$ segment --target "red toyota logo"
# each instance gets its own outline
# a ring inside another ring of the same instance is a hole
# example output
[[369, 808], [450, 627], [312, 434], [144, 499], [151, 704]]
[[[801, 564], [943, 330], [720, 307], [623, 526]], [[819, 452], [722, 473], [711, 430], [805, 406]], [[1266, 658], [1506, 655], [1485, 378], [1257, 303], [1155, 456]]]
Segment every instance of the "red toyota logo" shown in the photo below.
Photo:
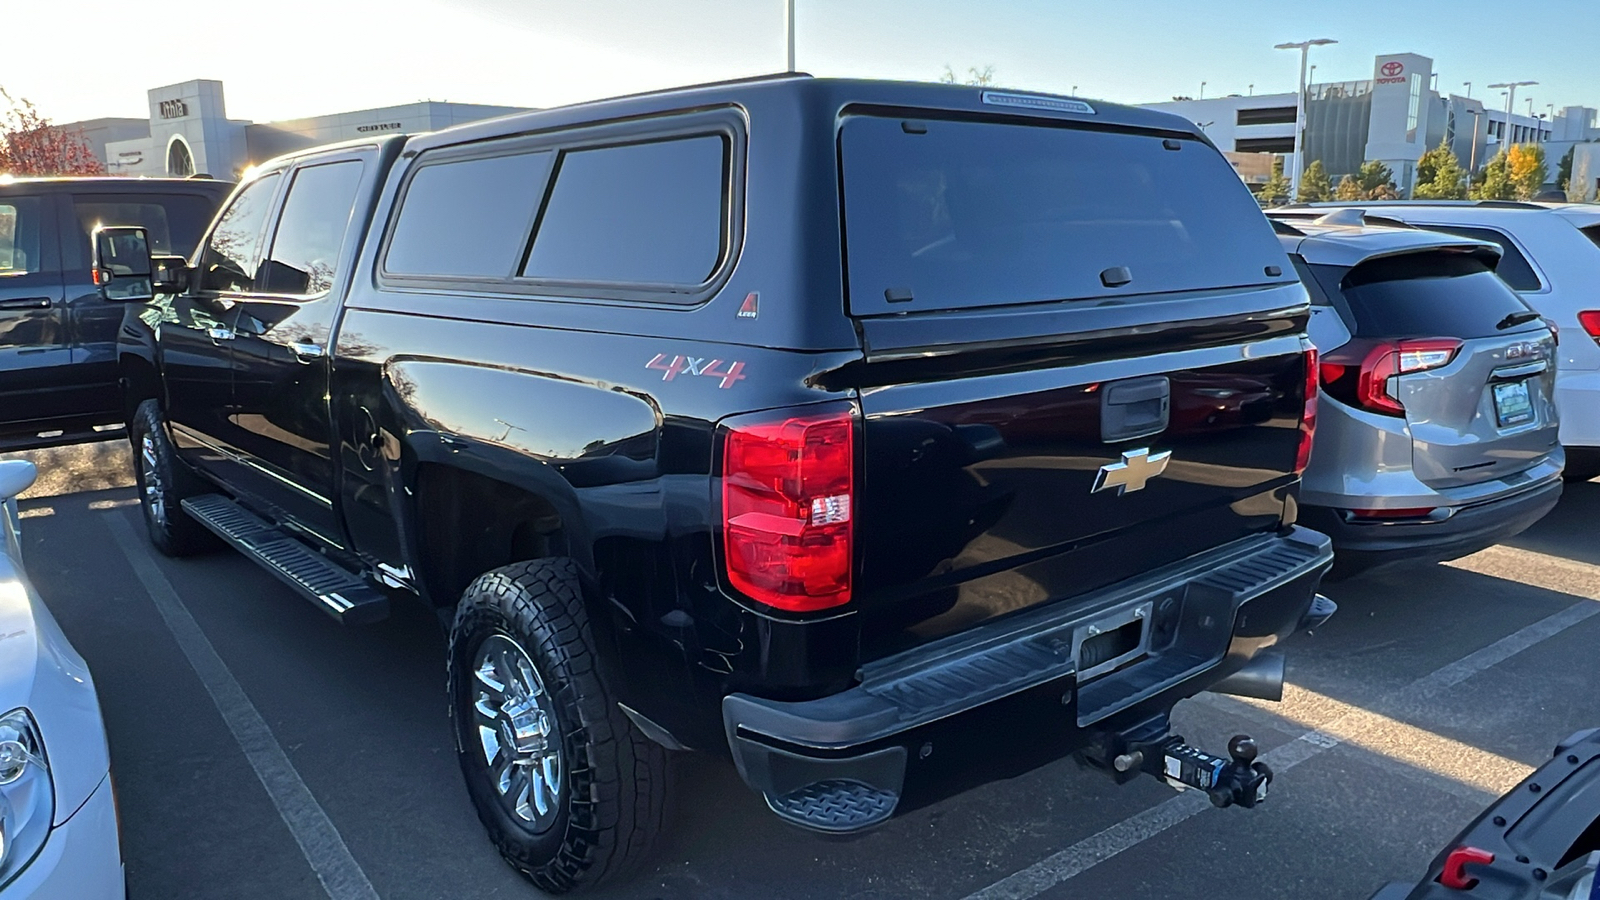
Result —
[[1381, 65], [1381, 72], [1386, 77], [1394, 77], [1399, 75], [1404, 71], [1404, 67], [1402, 63], [1398, 61], [1391, 61]]

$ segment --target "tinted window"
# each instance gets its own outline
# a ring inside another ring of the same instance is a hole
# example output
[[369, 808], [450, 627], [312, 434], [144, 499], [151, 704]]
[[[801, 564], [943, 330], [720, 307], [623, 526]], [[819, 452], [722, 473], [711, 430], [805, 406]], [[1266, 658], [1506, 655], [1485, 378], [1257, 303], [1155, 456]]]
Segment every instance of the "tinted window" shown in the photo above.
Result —
[[1373, 338], [1426, 337], [1477, 338], [1503, 333], [1499, 326], [1509, 316], [1523, 317], [1532, 312], [1529, 306], [1482, 262], [1457, 253], [1441, 254], [1414, 254], [1371, 261], [1350, 270], [1331, 266], [1310, 266], [1325, 288], [1342, 293], [1349, 309], [1353, 334]]
[[[1220, 153], [1194, 140], [1175, 142], [1169, 150], [1161, 137], [1053, 127], [855, 117], [845, 123], [842, 134], [850, 305], [855, 313], [918, 311], [1267, 283], [1264, 266], [1284, 266], [1285, 256], [1255, 201]], [[1133, 281], [1114, 290], [1102, 283], [1102, 272], [1126, 266]]]
[[222, 214], [200, 258], [200, 290], [209, 291], [242, 292], [252, 291], [264, 233], [264, 227], [280, 174], [270, 173], [247, 185]]
[[1539, 290], [1542, 285], [1533, 267], [1506, 233], [1493, 229], [1457, 226], [1425, 225], [1428, 229], [1498, 244], [1502, 248], [1503, 256], [1497, 270], [1499, 276], [1514, 289], [1521, 291]]
[[341, 248], [362, 174], [363, 164], [355, 160], [301, 168], [293, 177], [269, 254], [260, 274], [260, 289], [269, 294], [317, 295], [331, 290]]
[[10, 197], [0, 200], [0, 277], [20, 275], [42, 271], [43, 266], [41, 241], [42, 223], [42, 200], [35, 197]]
[[523, 276], [550, 280], [698, 285], [707, 280], [720, 261], [723, 247], [725, 140], [717, 135], [564, 152]]
[[1582, 233], [1598, 246], [1600, 246], [1600, 225], [1596, 225], [1580, 229]]
[[1289, 257], [1296, 272], [1307, 289], [1311, 302], [1315, 305], [1325, 306], [1332, 305], [1327, 294], [1312, 273], [1308, 265], [1301, 256], [1292, 253]]
[[468, 276], [508, 278], [517, 270], [544, 186], [553, 153], [542, 152], [435, 163], [418, 167], [407, 189], [385, 258], [385, 270], [392, 274], [434, 276]]
[[78, 256], [86, 267], [91, 256], [89, 237], [96, 226], [138, 226], [146, 229], [152, 254], [190, 256], [215, 211], [215, 201], [193, 195], [149, 196], [104, 196], [80, 195], [73, 198], [75, 212], [83, 238]]

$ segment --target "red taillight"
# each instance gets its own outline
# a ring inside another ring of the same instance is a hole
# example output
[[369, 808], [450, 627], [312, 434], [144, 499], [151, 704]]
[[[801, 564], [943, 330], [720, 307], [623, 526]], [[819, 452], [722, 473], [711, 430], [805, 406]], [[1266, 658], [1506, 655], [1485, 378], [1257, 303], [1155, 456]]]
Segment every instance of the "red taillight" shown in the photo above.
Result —
[[1301, 474], [1307, 469], [1311, 455], [1316, 426], [1318, 385], [1318, 353], [1316, 349], [1310, 348], [1305, 351], [1305, 397], [1300, 429], [1300, 437], [1295, 466], [1295, 474]]
[[1463, 846], [1455, 848], [1447, 857], [1437, 882], [1452, 890], [1469, 890], [1478, 884], [1479, 879], [1469, 875], [1466, 870], [1467, 865], [1491, 865], [1496, 858], [1493, 853], [1477, 848]]
[[1449, 365], [1460, 351], [1463, 342], [1454, 338], [1431, 338], [1391, 341], [1353, 340], [1328, 354], [1319, 368], [1322, 388], [1341, 402], [1383, 414], [1398, 416], [1404, 415], [1404, 407], [1391, 391], [1391, 380], [1397, 376], [1432, 370]]
[[1600, 343], [1600, 310], [1588, 310], [1577, 313], [1578, 321], [1586, 333], [1593, 339]]
[[1434, 507], [1425, 508], [1368, 509], [1354, 509], [1349, 511], [1353, 518], [1375, 520], [1398, 519], [1418, 518], [1427, 516], [1433, 513]]
[[742, 417], [726, 425], [722, 471], [722, 517], [725, 563], [730, 585], [750, 599], [787, 612], [807, 612], [839, 606], [851, 600], [855, 454], [854, 449], [855, 420], [851, 406], [837, 406], [825, 411]]

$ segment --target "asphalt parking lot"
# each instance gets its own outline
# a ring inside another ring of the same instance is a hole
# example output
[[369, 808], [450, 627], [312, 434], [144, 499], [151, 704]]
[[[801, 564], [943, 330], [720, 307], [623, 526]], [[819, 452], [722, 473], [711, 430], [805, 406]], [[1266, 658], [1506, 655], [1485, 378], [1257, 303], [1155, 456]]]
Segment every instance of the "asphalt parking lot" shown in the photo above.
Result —
[[[591, 896], [623, 898], [1043, 898], [1145, 896], [1169, 898], [1365, 898], [1384, 881], [1417, 877], [1440, 846], [1492, 799], [1545, 759], [1558, 738], [1599, 723], [1600, 482], [1570, 485], [1557, 510], [1523, 537], [1455, 563], [1379, 573], [1327, 587], [1341, 613], [1290, 646], [1290, 688], [1282, 705], [1208, 696], [1181, 705], [1175, 717], [1184, 735], [1214, 750], [1239, 730], [1256, 736], [1278, 773], [1271, 801], [1258, 811], [1221, 810], [1148, 780], [1119, 788], [1067, 761], [913, 812], [858, 840], [828, 843], [780, 825], [725, 763], [688, 756], [677, 765], [678, 809], [656, 865], [632, 882]], [[94, 672], [109, 729], [131, 898], [455, 898], [540, 896], [500, 861], [480, 831], [453, 759], [444, 705], [444, 642], [431, 614], [403, 607], [386, 623], [345, 630], [246, 560], [229, 552], [174, 562], [148, 549], [118, 444], [50, 456], [51, 474], [22, 502], [26, 563], [36, 586]]]

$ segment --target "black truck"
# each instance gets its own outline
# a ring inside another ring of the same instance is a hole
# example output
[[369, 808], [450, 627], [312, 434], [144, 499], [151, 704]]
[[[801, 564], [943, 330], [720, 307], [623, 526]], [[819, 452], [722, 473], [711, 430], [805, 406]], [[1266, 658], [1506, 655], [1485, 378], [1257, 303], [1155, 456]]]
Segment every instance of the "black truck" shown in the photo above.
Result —
[[1121, 782], [1146, 773], [1244, 807], [1264, 799], [1271, 774], [1242, 735], [1221, 756], [1190, 747], [1169, 729], [1173, 704], [1206, 689], [1275, 697], [1282, 687], [1282, 640], [1334, 612], [1315, 590], [1332, 557], [1327, 538], [1295, 525], [1297, 482], [1310, 448], [1315, 398], [1306, 294], [1250, 194], [1205, 135], [1175, 116], [1060, 97], [969, 88], [785, 76], [673, 90], [308, 151], [263, 164], [233, 195], [192, 259], [139, 257], [137, 229], [104, 229], [98, 239], [109, 294], [131, 298], [119, 353], [143, 510], [156, 547], [177, 556], [226, 541], [344, 623], [373, 622], [395, 602], [426, 603], [449, 629], [449, 702], [465, 784], [490, 835], [508, 861], [549, 892], [586, 886], [642, 861], [663, 824], [667, 750], [723, 754], [782, 820], [823, 833], [858, 833], [909, 807], [1073, 753]]
[[189, 255], [232, 188], [232, 183], [202, 179], [155, 179], [118, 177], [0, 178], [0, 452], [116, 437], [125, 421], [119, 388], [117, 333], [125, 309], [102, 298], [90, 273], [90, 233], [100, 225], [143, 226], [154, 253]]

